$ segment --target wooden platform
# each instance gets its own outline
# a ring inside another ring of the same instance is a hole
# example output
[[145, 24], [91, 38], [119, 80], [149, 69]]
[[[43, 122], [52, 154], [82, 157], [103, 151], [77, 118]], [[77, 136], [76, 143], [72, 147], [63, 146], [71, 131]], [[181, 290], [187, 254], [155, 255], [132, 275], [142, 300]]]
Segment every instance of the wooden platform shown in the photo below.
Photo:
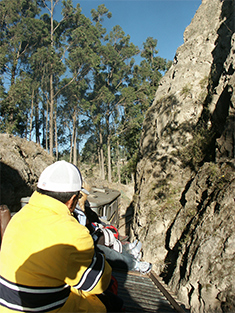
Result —
[[[113, 276], [117, 279], [118, 283], [118, 295], [123, 299], [126, 312], [142, 312], [171, 313], [180, 312], [180, 311], [175, 309], [159, 289], [153, 281], [148, 275], [143, 275], [137, 272], [129, 272], [127, 273], [114, 271]], [[183, 309], [181, 312], [184, 312]]]

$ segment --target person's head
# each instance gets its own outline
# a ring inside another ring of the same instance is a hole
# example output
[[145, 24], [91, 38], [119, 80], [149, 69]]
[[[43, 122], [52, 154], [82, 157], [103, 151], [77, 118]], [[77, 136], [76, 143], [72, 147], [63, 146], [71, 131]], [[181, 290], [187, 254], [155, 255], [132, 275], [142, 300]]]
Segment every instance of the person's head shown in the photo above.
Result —
[[56, 199], [66, 204], [72, 213], [78, 201], [81, 192], [88, 193], [82, 186], [82, 177], [80, 172], [78, 168], [74, 165], [65, 161], [57, 161], [51, 165], [46, 168], [41, 174], [39, 178], [37, 186], [37, 190], [39, 193], [47, 195]]

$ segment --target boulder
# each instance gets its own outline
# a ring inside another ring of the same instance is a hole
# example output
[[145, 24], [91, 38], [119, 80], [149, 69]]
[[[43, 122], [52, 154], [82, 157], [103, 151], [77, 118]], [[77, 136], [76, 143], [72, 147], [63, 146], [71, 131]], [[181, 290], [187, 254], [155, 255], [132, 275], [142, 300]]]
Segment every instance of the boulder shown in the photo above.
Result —
[[6, 134], [0, 134], [0, 175], [1, 181], [0, 200], [0, 204], [7, 205], [11, 212], [17, 212], [21, 207], [21, 198], [30, 196], [36, 187], [37, 181], [42, 171], [49, 165], [53, 163], [53, 158], [41, 147], [35, 143], [22, 138]]

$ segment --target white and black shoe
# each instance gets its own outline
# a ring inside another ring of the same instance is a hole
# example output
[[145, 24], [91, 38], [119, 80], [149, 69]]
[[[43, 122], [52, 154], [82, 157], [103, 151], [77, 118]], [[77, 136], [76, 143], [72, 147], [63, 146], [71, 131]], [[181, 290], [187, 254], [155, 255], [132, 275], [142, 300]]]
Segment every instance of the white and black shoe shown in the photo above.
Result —
[[136, 264], [134, 269], [137, 271], [138, 271], [143, 274], [146, 274], [150, 272], [152, 268], [152, 264], [148, 262], [144, 262], [136, 261]]

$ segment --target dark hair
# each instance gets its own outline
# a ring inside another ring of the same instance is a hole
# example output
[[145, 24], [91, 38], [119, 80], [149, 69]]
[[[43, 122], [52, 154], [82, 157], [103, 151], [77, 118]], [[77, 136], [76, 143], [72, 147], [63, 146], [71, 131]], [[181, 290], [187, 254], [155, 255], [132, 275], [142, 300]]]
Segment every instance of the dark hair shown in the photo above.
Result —
[[41, 194], [49, 196], [63, 203], [65, 203], [74, 195], [79, 196], [80, 192], [81, 191], [73, 192], [57, 192], [45, 190], [41, 189], [37, 187], [37, 189], [35, 190]]

